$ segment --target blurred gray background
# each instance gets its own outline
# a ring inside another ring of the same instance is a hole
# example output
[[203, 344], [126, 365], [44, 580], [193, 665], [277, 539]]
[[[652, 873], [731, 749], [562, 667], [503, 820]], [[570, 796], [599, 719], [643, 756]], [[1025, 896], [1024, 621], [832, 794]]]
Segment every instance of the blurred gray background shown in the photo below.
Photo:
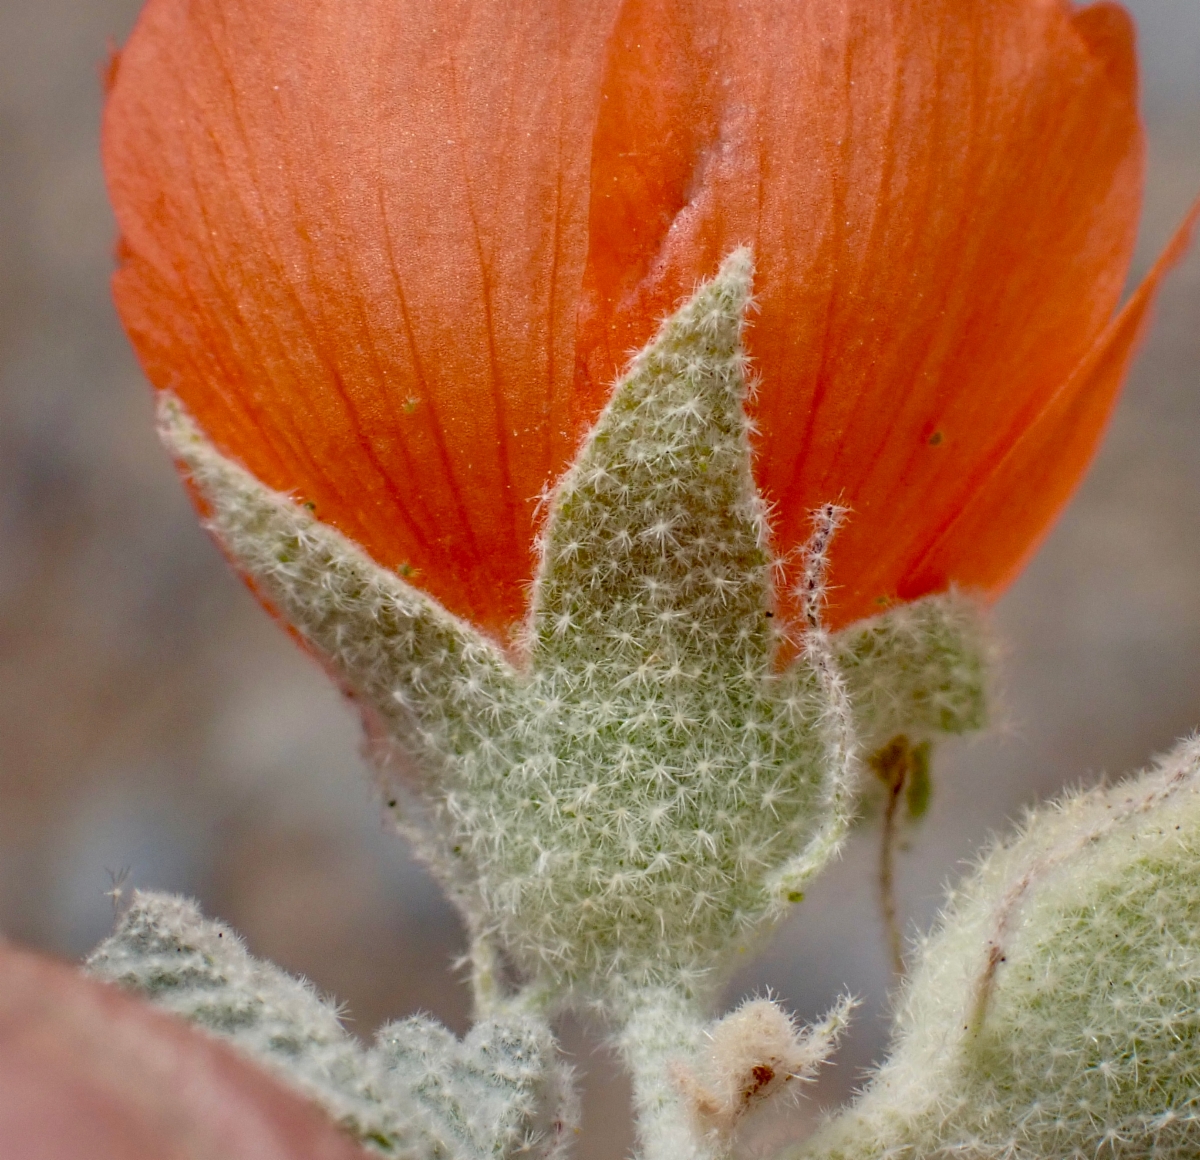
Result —
[[[77, 957], [104, 935], [112, 922], [111, 877], [128, 870], [128, 885], [187, 892], [244, 933], [253, 948], [343, 999], [358, 1031], [422, 1008], [463, 1031], [469, 1013], [463, 975], [452, 964], [464, 947], [461, 929], [432, 882], [384, 829], [358, 753], [357, 725], [319, 671], [264, 616], [204, 536], [152, 432], [151, 401], [110, 305], [107, 288], [113, 232], [98, 165], [99, 71], [108, 38], [121, 42], [133, 22], [138, 0], [0, 0], [0, 928], [11, 939]], [[1075, 504], [995, 615], [1005, 650], [1002, 720], [988, 735], [938, 752], [933, 810], [898, 860], [899, 902], [910, 931], [929, 925], [944, 887], [982, 840], [1033, 800], [1134, 767], [1200, 724], [1200, 253], [1174, 273], [1104, 449]], [[803, 1016], [818, 1015], [846, 987], [864, 999], [852, 1037], [810, 1099], [787, 1117], [756, 1126], [753, 1147], [763, 1148], [851, 1090], [884, 1042], [890, 973], [875, 891], [878, 834], [868, 826], [730, 994], [769, 989]], [[1200, 0], [1130, 0], [1140, 27], [1144, 104], [1150, 142], [1149, 186], [1135, 276], [1143, 272], [1200, 186]], [[627, 1153], [625, 1089], [593, 1035], [573, 1026], [566, 1041], [590, 1088], [579, 1155], [590, 1160]]]

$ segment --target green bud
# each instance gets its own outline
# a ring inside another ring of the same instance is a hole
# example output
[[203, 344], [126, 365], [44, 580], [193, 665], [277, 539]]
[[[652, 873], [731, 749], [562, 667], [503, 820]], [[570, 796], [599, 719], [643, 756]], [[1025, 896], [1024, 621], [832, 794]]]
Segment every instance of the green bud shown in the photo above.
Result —
[[1200, 742], [1188, 741], [1148, 772], [1116, 785], [1073, 796], [1033, 813], [1017, 838], [993, 851], [953, 897], [939, 929], [925, 942], [899, 1008], [893, 1054], [855, 1104], [826, 1125], [800, 1153], [811, 1160], [869, 1160], [873, 1157], [960, 1157], [976, 1160], [1120, 1157], [1191, 1158], [1200, 1153]]

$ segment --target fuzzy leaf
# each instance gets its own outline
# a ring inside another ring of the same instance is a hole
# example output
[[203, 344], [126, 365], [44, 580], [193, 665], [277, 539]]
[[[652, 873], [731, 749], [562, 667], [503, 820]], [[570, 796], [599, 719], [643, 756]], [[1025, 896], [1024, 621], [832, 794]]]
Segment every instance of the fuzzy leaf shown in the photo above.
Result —
[[954, 893], [942, 925], [922, 947], [900, 1004], [893, 1053], [853, 1106], [832, 1119], [796, 1156], [809, 1160], [871, 1160], [886, 1157], [958, 1156], [970, 1160], [1044, 1160], [1048, 1157], [1189, 1160], [1200, 1150], [1200, 805], [1200, 742], [1189, 740], [1145, 774], [1037, 810], [1020, 835], [988, 856], [973, 876]]
[[461, 1042], [433, 1020], [419, 1016], [382, 1028], [373, 1047], [366, 1048], [343, 1029], [335, 1007], [318, 996], [310, 984], [250, 955], [229, 926], [203, 918], [194, 902], [171, 895], [137, 892], [115, 931], [87, 959], [88, 972], [134, 992], [225, 1039], [321, 1104], [338, 1122], [374, 1152], [410, 1160], [505, 1160], [516, 1155], [545, 1160], [559, 1155], [577, 1115], [570, 1071], [558, 1058], [557, 1045], [545, 1021], [530, 1015], [484, 1020]]

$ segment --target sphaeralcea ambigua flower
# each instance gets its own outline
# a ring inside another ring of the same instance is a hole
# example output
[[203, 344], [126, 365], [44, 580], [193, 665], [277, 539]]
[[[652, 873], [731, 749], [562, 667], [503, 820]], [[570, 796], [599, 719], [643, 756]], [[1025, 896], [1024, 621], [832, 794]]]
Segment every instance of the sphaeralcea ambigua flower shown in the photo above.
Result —
[[114, 292], [124, 324], [163, 402], [164, 430], [228, 554], [361, 702], [374, 736], [418, 769], [388, 780], [390, 800], [460, 903], [476, 938], [477, 995], [486, 1007], [506, 957], [530, 994], [597, 996], [634, 1025], [651, 991], [687, 1005], [711, 993], [739, 940], [768, 925], [835, 848], [846, 819], [857, 751], [905, 735], [964, 729], [979, 720], [980, 662], [952, 588], [992, 598], [1014, 576], [1080, 478], [1102, 432], [1162, 273], [1186, 243], [1187, 224], [1142, 284], [1119, 306], [1136, 230], [1144, 165], [1131, 24], [1119, 5], [1043, 0], [300, 0], [151, 0], [112, 71], [103, 153], [121, 238]]

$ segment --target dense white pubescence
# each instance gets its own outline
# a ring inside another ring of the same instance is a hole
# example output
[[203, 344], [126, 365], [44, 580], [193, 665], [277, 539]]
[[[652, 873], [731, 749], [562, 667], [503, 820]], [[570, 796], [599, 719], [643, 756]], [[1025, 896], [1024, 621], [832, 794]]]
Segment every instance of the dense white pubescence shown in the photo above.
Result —
[[551, 1030], [543, 1020], [527, 1015], [511, 1015], [477, 1022], [462, 1042], [430, 1018], [419, 1016], [385, 1026], [378, 1032], [372, 1058], [373, 1067], [414, 1099], [443, 1129], [443, 1137], [456, 1155], [502, 1158], [521, 1156], [557, 1160], [566, 1154], [578, 1129], [579, 1107], [571, 1069], [560, 1057]]
[[823, 1020], [811, 1027], [799, 1028], [794, 1018], [771, 999], [746, 999], [738, 1008], [711, 1024], [707, 1031], [705, 1049], [698, 1060], [678, 1063], [672, 1070], [672, 1078], [688, 1102], [694, 1119], [703, 1130], [728, 1138], [744, 1117], [785, 1090], [797, 1091], [799, 1085], [814, 1079], [821, 1065], [829, 1061], [848, 1022], [854, 1001], [844, 997]]
[[799, 1153], [806, 1160], [960, 1157], [970, 1160], [1094, 1160], [1098, 1157], [1182, 1160], [1200, 1155], [1200, 742], [1190, 739], [1146, 773], [1107, 788], [1070, 796], [1031, 815], [1019, 836], [984, 859], [976, 874], [953, 894], [939, 930], [926, 940], [900, 1004], [893, 1053], [853, 1107], [833, 1118]]
[[[236, 563], [333, 667], [418, 768], [422, 824], [407, 824], [481, 939], [491, 939], [540, 991], [626, 1006], [640, 988], [667, 986], [693, 997], [712, 994], [733, 954], [773, 921], [835, 850], [848, 819], [856, 757], [850, 706], [860, 697], [866, 731], [964, 729], [977, 723], [982, 689], [975, 641], [957, 604], [928, 600], [919, 612], [897, 611], [832, 643], [820, 628], [817, 590], [799, 659], [781, 673], [772, 666], [778, 644], [767, 514], [752, 477], [742, 331], [752, 278], [749, 253], [739, 250], [664, 326], [632, 363], [575, 462], [550, 497], [522, 665], [330, 529], [218, 453], [168, 395], [162, 407], [162, 433], [211, 509], [210, 526]], [[827, 562], [822, 552], [810, 571], [820, 577]]]
[[627, 1064], [632, 1080], [641, 1160], [726, 1160], [731, 1155], [734, 1131], [746, 1116], [771, 1099], [809, 1079], [832, 1054], [854, 1004], [845, 998], [821, 1022], [803, 1029], [772, 999], [749, 1000], [725, 1017], [709, 1022], [698, 1017], [693, 1005], [672, 988], [643, 990], [614, 1042]]
[[707, 1023], [697, 1015], [694, 1003], [673, 988], [646, 988], [630, 1012], [614, 1041], [630, 1074], [640, 1160], [724, 1160], [728, 1143], [694, 1116], [693, 1101], [680, 1076], [704, 1057]]
[[96, 977], [118, 984], [225, 1039], [321, 1104], [341, 1125], [373, 1151], [410, 1160], [499, 1160], [519, 1156], [552, 1160], [561, 1154], [577, 1115], [569, 1068], [559, 1058], [550, 1027], [529, 1014], [479, 1022], [462, 1042], [430, 1018], [417, 1017], [383, 1027], [369, 1048], [345, 1032], [335, 1008], [308, 983], [250, 955], [231, 928], [203, 917], [193, 902], [171, 895], [137, 892], [114, 932], [87, 958], [86, 969]]
[[975, 602], [953, 591], [943, 595], [896, 606], [886, 613], [848, 627], [834, 638], [836, 661], [853, 706], [857, 733], [863, 754], [874, 753], [902, 733], [915, 743], [942, 734], [960, 734], [986, 725], [992, 649]]

